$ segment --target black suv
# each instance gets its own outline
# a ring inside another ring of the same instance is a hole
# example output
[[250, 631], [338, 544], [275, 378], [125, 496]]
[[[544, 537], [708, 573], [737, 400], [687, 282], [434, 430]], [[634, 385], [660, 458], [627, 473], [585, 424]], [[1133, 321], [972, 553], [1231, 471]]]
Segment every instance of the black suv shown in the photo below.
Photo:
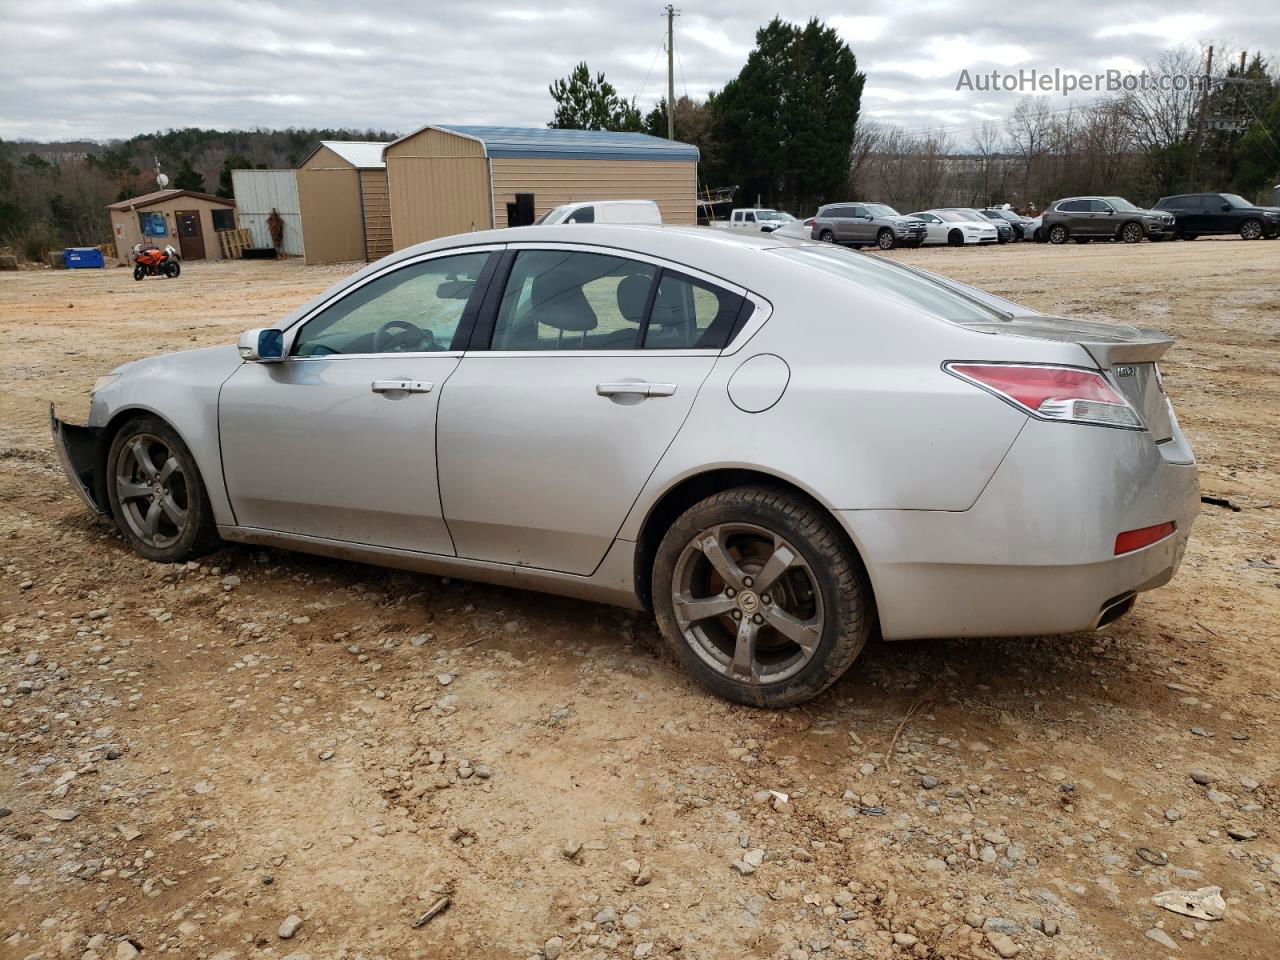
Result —
[[1221, 193], [1197, 193], [1160, 198], [1155, 208], [1175, 215], [1178, 234], [1187, 241], [1206, 235], [1238, 234], [1243, 240], [1274, 238], [1280, 234], [1280, 209], [1255, 206], [1237, 195]]
[[1050, 243], [1061, 244], [1070, 239], [1083, 244], [1094, 240], [1122, 240], [1127, 243], [1136, 243], [1146, 237], [1152, 240], [1172, 239], [1175, 235], [1175, 217], [1170, 213], [1139, 208], [1122, 197], [1080, 197], [1057, 200], [1045, 211], [1042, 221], [1042, 234]]
[[1031, 219], [1022, 216], [1007, 208], [980, 208], [978, 212], [988, 219], [998, 222], [1003, 221], [1011, 226], [1015, 240], [1019, 241], [1031, 239], [1029, 235], [1032, 223]]

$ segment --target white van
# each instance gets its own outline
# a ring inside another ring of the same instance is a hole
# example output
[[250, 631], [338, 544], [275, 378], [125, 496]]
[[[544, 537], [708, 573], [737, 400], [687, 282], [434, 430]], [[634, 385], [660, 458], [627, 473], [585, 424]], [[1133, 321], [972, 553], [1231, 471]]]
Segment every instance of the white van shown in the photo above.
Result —
[[534, 225], [549, 225], [567, 223], [648, 224], [661, 225], [662, 219], [658, 206], [654, 200], [605, 200], [601, 201], [580, 201], [559, 206], [551, 210], [536, 221]]

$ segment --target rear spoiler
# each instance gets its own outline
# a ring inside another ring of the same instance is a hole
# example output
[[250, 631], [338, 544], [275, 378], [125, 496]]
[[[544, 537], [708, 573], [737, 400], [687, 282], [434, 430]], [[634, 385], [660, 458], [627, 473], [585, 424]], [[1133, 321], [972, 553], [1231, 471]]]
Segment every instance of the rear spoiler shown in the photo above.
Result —
[[1113, 342], [1082, 340], [1075, 341], [1099, 364], [1100, 369], [1108, 369], [1118, 364], [1152, 362], [1156, 361], [1166, 353], [1175, 342], [1173, 338], [1156, 331], [1141, 329], [1141, 339]]

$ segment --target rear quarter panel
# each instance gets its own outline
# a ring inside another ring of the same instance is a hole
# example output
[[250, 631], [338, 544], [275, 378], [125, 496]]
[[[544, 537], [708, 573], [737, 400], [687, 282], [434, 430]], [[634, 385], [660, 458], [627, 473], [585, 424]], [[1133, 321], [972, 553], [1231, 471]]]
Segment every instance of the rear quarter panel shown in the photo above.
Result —
[[[658, 465], [620, 535], [631, 540], [661, 495], [687, 477], [712, 469], [730, 467], [756, 469], [794, 483], [832, 510], [966, 510], [976, 501], [1028, 418], [1002, 401], [942, 371], [947, 360], [1019, 360], [1093, 365], [1078, 345], [972, 332], [808, 267], [783, 281], [776, 276], [768, 294], [774, 312], [750, 341], [721, 356], [700, 391], [689, 418]], [[755, 355], [772, 353], [784, 358], [792, 374], [777, 404], [760, 413], [746, 413], [731, 403], [726, 384], [741, 364]]]

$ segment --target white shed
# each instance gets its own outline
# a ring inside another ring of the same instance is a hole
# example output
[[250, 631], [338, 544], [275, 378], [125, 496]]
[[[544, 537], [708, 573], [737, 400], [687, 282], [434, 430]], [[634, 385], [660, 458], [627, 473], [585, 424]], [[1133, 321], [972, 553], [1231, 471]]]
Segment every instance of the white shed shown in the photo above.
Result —
[[284, 225], [283, 242], [280, 249], [281, 254], [292, 256], [304, 256], [304, 246], [296, 174], [293, 169], [263, 170], [232, 170], [232, 179], [237, 208], [237, 218], [240, 228], [250, 230], [254, 247], [273, 247], [267, 222], [273, 210], [279, 213]]

